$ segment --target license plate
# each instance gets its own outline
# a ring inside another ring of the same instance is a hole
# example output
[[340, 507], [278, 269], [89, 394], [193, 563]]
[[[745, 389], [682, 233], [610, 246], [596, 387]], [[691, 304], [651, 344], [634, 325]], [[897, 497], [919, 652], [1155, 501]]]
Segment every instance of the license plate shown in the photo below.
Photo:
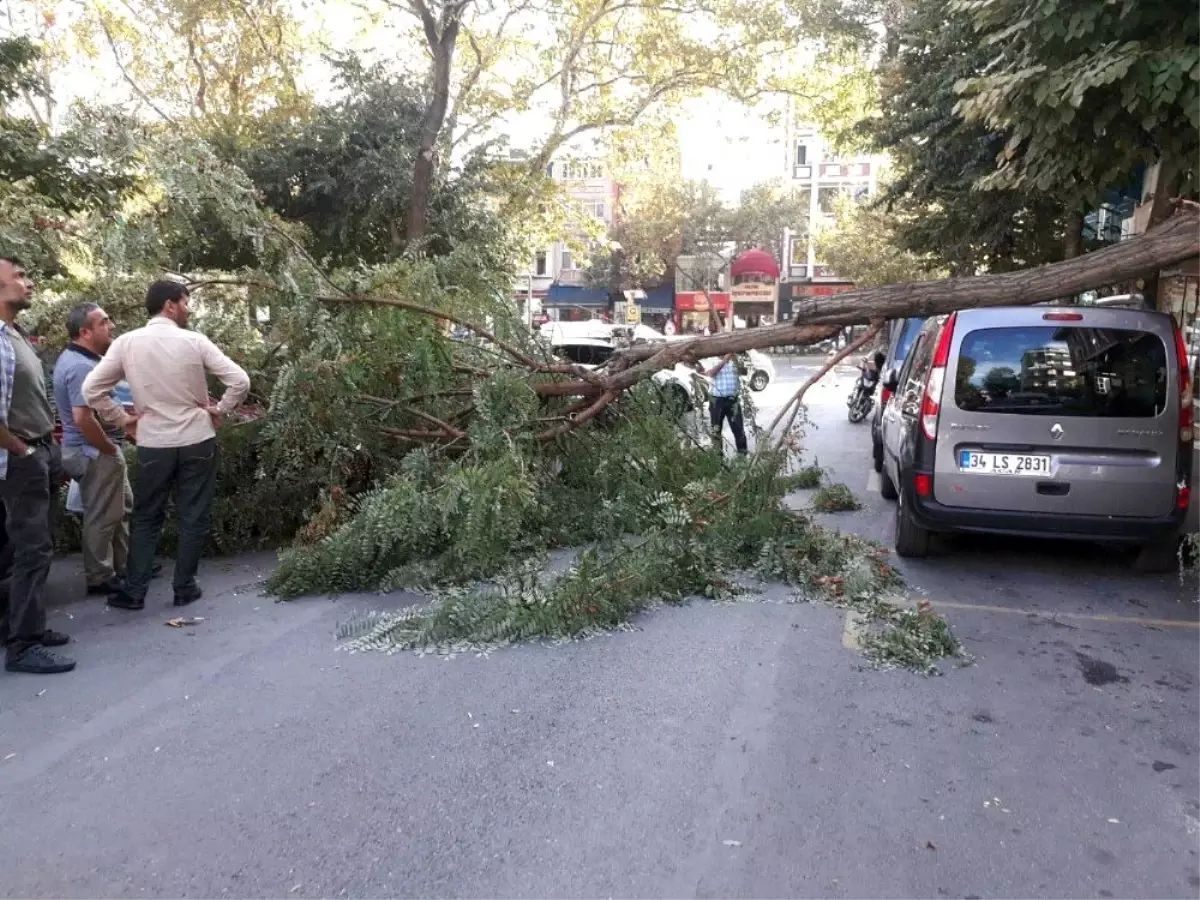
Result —
[[1023, 476], [1051, 476], [1051, 457], [1047, 455], [1037, 455], [1013, 453], [996, 453], [973, 451], [959, 451], [959, 471], [972, 473]]

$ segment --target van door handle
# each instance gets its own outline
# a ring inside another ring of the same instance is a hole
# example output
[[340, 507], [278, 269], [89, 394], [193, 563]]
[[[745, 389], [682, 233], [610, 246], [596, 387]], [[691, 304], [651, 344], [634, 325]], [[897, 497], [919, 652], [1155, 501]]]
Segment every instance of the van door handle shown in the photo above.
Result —
[[1039, 482], [1036, 486], [1037, 493], [1041, 495], [1058, 496], [1066, 496], [1070, 489], [1070, 483]]

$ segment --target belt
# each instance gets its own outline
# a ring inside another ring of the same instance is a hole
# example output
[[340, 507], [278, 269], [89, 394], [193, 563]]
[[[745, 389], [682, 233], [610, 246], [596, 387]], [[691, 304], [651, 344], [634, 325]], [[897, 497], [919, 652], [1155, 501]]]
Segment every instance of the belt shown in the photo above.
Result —
[[53, 437], [53, 433], [37, 438], [25, 438], [18, 435], [22, 441], [28, 446], [35, 447], [50, 447], [54, 442]]

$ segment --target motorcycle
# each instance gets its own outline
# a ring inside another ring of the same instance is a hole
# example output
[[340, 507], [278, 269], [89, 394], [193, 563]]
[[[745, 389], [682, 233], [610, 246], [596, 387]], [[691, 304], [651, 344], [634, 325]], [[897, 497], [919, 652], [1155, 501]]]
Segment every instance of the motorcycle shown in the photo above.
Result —
[[873, 409], [875, 391], [879, 383], [885, 357], [883, 353], [877, 353], [874, 359], [875, 367], [871, 366], [869, 360], [864, 358], [859, 367], [859, 375], [847, 403], [849, 410], [848, 418], [850, 422], [856, 424], [865, 420]]

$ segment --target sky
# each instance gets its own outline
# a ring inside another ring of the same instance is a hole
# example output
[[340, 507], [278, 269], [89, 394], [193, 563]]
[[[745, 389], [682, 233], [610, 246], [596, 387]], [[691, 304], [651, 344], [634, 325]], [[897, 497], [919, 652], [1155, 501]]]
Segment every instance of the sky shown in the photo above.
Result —
[[[783, 146], [783, 129], [768, 125], [761, 110], [754, 110], [712, 91], [706, 96], [684, 103], [675, 120], [681, 151], [682, 177], [689, 179], [705, 179], [714, 185], [728, 202], [736, 202], [742, 190], [768, 178], [786, 176], [788, 155]], [[98, 59], [89, 62], [83, 60], [59, 73], [55, 81], [55, 93], [62, 111], [81, 96], [111, 102], [127, 94], [119, 70], [104, 47]], [[297, 6], [297, 15], [310, 20], [330, 45], [348, 48], [369, 48], [377, 52], [383, 47], [395, 47], [396, 35], [391, 29], [364, 30], [362, 18], [336, 13], [335, 3], [318, 10]], [[66, 26], [74, 14], [71, 4], [41, 4], [27, 0], [0, 0], [6, 14], [0, 16], [15, 25], [37, 22], [43, 9], [55, 8], [59, 26]], [[529, 113], [506, 123], [514, 146], [535, 144], [547, 121], [537, 113]], [[328, 93], [328, 79], [319, 63], [304, 73], [318, 97]]]

